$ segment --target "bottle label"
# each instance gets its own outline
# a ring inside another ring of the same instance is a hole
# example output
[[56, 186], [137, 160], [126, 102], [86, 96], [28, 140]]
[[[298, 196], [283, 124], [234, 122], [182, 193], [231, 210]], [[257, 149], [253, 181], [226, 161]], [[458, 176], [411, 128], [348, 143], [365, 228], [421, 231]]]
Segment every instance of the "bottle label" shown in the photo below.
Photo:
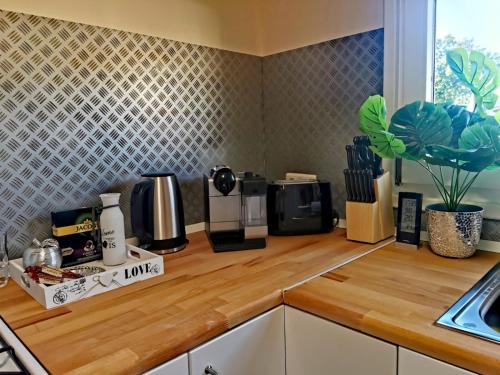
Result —
[[103, 230], [102, 233], [102, 243], [103, 249], [113, 249], [117, 247], [116, 244], [116, 239], [114, 235], [115, 234], [115, 230]]

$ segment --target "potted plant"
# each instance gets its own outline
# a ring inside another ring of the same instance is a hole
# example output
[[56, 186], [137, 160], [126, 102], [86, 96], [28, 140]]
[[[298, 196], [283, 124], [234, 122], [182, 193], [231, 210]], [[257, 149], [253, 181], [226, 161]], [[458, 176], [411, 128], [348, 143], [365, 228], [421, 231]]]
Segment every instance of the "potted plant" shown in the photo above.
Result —
[[447, 52], [447, 63], [453, 72], [465, 86], [469, 88], [474, 98], [474, 111], [468, 111], [465, 107], [446, 103], [438, 104], [422, 101], [418, 101], [405, 105], [395, 112], [388, 125], [386, 118], [386, 110], [384, 98], [380, 96], [370, 96], [359, 109], [360, 130], [370, 138], [372, 151], [384, 158], [392, 159], [398, 157], [415, 161], [430, 174], [444, 203], [428, 205], [426, 211], [430, 246], [435, 253], [445, 256], [461, 258], [471, 256], [474, 252], [480, 238], [483, 214], [483, 208], [476, 206], [463, 204], [462, 200], [481, 172], [486, 169], [495, 169], [500, 167], [500, 111], [495, 115], [492, 111], [498, 99], [496, 90], [500, 83], [500, 72], [495, 62], [480, 52], [474, 51], [468, 53], [463, 49], [460, 48]]

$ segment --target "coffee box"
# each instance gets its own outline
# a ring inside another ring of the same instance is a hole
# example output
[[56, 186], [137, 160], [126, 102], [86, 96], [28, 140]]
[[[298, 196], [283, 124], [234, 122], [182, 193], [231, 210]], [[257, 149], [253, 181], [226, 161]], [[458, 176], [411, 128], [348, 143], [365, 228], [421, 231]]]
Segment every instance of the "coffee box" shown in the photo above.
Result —
[[97, 222], [97, 212], [95, 208], [89, 207], [51, 213], [52, 221], [52, 230], [53, 236], [59, 243], [63, 256], [62, 267], [66, 267], [101, 259], [102, 259], [102, 251], [100, 243], [100, 233]]

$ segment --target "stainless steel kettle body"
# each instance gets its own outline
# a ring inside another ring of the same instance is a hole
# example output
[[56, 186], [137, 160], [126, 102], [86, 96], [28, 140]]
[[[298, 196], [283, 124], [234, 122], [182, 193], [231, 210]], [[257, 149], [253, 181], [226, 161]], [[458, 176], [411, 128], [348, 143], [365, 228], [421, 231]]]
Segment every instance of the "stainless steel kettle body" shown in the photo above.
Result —
[[164, 254], [178, 251], [184, 248], [187, 243], [185, 230], [183, 206], [181, 192], [176, 177], [173, 173], [153, 173], [141, 175], [145, 180], [140, 182], [134, 186], [131, 198], [131, 210], [132, 230], [135, 235], [139, 237], [141, 247], [159, 254]]

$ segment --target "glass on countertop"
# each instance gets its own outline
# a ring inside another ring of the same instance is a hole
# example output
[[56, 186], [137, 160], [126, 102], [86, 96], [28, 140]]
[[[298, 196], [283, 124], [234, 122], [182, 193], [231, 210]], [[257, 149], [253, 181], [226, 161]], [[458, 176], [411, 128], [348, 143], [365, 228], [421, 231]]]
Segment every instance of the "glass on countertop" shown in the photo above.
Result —
[[6, 234], [0, 237], [0, 288], [6, 286], [8, 282], [10, 276], [9, 273], [9, 263], [7, 245], [7, 236]]

